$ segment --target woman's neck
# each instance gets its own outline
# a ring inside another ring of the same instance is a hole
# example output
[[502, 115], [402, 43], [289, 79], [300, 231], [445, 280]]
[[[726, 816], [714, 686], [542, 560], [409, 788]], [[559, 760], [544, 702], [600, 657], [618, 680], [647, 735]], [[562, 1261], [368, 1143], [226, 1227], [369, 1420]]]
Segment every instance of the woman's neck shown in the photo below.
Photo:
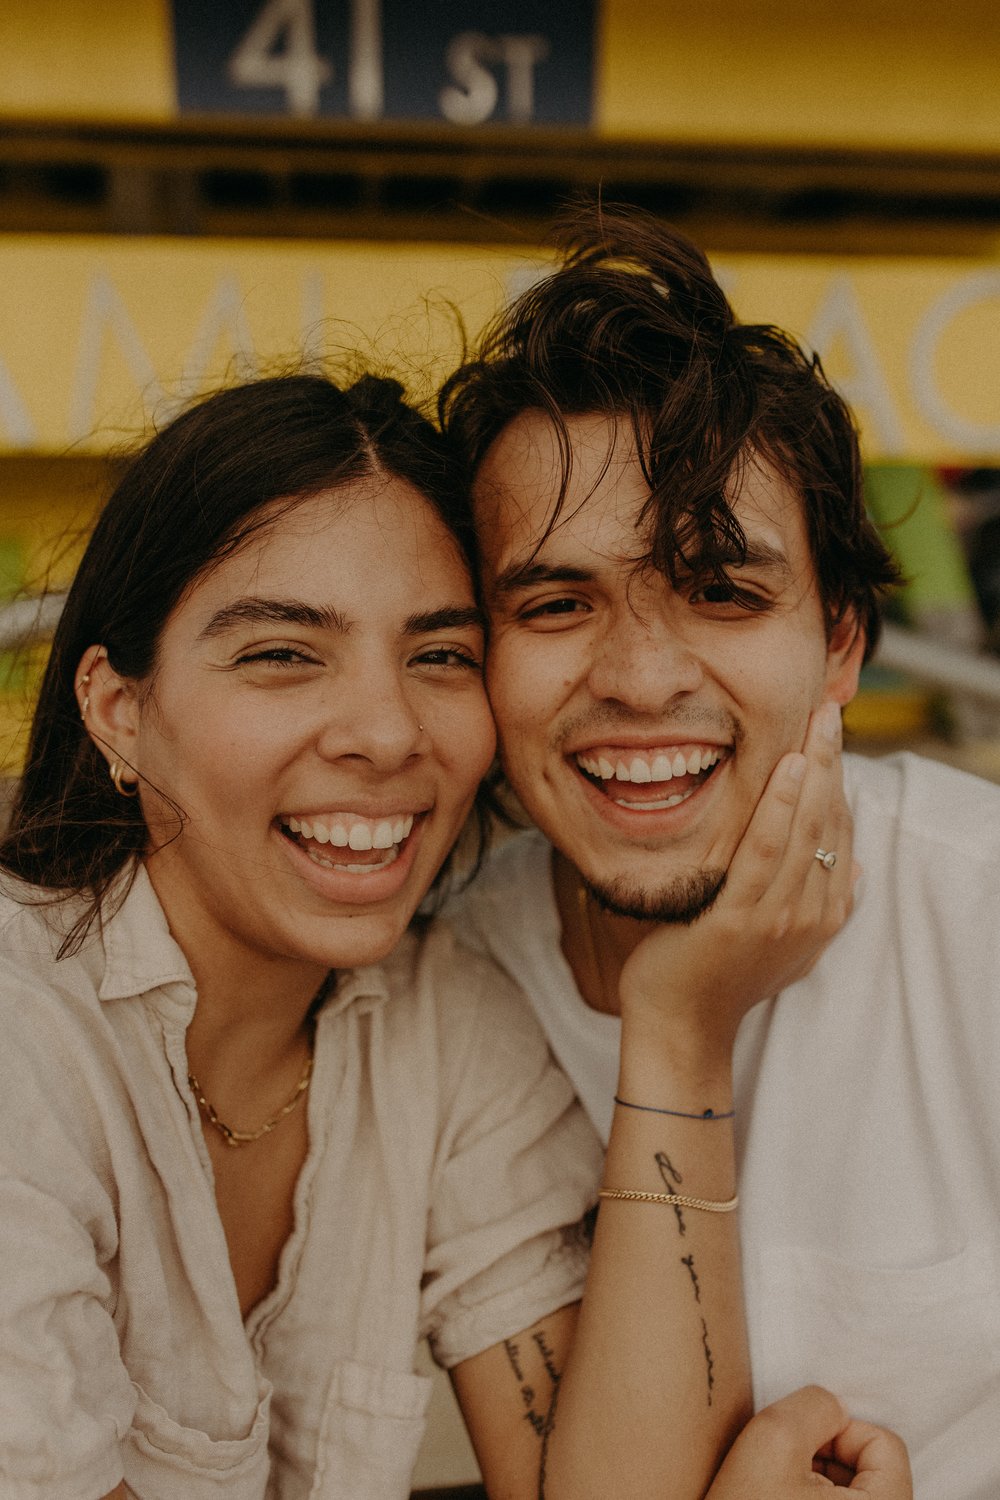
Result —
[[241, 1089], [252, 1088], [255, 1080], [267, 1078], [290, 1059], [298, 1056], [311, 1034], [311, 1009], [330, 972], [322, 962], [283, 956], [252, 948], [236, 934], [226, 934], [205, 922], [200, 912], [191, 910], [172, 881], [159, 879], [154, 860], [146, 866], [168, 923], [192, 970], [198, 1001], [186, 1038], [190, 1069], [205, 1083], [214, 1078], [223, 1091], [227, 1083], [239, 1081]]

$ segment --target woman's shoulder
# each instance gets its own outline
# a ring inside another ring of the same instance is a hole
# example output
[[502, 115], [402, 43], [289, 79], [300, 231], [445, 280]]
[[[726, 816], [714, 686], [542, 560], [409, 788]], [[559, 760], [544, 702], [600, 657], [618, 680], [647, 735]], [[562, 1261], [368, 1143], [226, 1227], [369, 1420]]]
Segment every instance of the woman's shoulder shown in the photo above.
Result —
[[30, 885], [4, 873], [0, 877], [0, 976], [0, 997], [6, 994], [19, 982], [29, 976], [35, 987], [44, 988], [49, 981], [55, 982], [60, 977], [58, 955], [67, 932], [65, 903], [53, 897], [53, 893]]

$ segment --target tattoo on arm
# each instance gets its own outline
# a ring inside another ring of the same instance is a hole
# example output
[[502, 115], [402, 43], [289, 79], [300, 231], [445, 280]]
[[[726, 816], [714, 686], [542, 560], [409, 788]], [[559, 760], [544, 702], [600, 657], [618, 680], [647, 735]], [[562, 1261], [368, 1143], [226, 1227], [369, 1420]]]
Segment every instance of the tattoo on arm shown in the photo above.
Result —
[[547, 1461], [549, 1439], [555, 1425], [556, 1411], [559, 1392], [559, 1384], [557, 1380], [553, 1387], [550, 1403], [543, 1431], [541, 1435], [542, 1442], [539, 1469], [538, 1500], [545, 1500]]
[[545, 1404], [526, 1375], [520, 1345], [510, 1338], [504, 1341], [504, 1350], [518, 1386], [520, 1399], [523, 1407], [523, 1417], [544, 1445], [550, 1421], [554, 1412], [554, 1398], [562, 1375], [556, 1364], [554, 1353], [543, 1328], [531, 1335], [531, 1340], [537, 1350], [546, 1374], [552, 1386], [552, 1398], [548, 1406], [541, 1411], [537, 1408]]
[[[683, 1178], [673, 1165], [666, 1153], [660, 1151], [655, 1154], [655, 1160], [662, 1179], [668, 1193], [674, 1193], [682, 1186]], [[677, 1220], [679, 1232], [682, 1237], [686, 1234], [686, 1226], [681, 1205], [672, 1205]]]
[[[671, 1193], [677, 1191], [684, 1180], [665, 1152], [660, 1151], [655, 1154], [654, 1159], [667, 1191]], [[706, 1369], [707, 1395], [707, 1404], [710, 1408], [713, 1404], [714, 1372], [714, 1359], [710, 1346], [706, 1318], [701, 1314], [700, 1318], [702, 1342]], [[701, 1304], [701, 1288], [693, 1252], [679, 1258], [689, 1274], [696, 1304]], [[683, 1238], [686, 1234], [686, 1225], [680, 1205], [673, 1205], [677, 1221], [679, 1235]]]

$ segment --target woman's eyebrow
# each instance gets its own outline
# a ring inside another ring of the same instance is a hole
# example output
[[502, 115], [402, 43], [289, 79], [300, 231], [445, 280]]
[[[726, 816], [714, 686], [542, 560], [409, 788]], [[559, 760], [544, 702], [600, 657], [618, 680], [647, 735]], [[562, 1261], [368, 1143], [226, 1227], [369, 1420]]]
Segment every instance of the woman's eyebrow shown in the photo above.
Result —
[[[199, 639], [211, 639], [239, 626], [265, 624], [280, 624], [331, 630], [343, 635], [350, 631], [351, 623], [343, 614], [332, 607], [318, 607], [300, 601], [245, 597], [231, 602], [215, 612], [199, 633]], [[412, 614], [404, 622], [403, 633], [407, 635], [425, 634], [444, 629], [485, 628], [485, 616], [477, 606], [455, 604]]]
[[252, 597], [245, 597], [235, 600], [216, 611], [199, 633], [199, 639], [208, 639], [222, 634], [238, 626], [250, 624], [285, 624], [322, 629], [330, 629], [344, 634], [348, 627], [342, 615], [332, 607], [319, 607], [294, 600], [282, 600]]
[[474, 627], [485, 631], [486, 623], [483, 611], [473, 605], [454, 605], [409, 615], [404, 624], [404, 635], [419, 635], [449, 629], [460, 629]]

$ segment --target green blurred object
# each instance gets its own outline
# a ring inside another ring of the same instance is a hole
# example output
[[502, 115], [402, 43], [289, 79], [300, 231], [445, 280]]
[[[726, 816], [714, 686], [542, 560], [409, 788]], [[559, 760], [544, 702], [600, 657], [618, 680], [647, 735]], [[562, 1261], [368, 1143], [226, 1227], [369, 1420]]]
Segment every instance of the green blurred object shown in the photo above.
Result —
[[898, 597], [906, 620], [919, 628], [952, 611], [967, 621], [969, 611], [976, 611], [975, 596], [963, 548], [949, 518], [946, 492], [932, 471], [916, 465], [872, 465], [866, 469], [866, 494], [869, 511], [901, 567], [906, 579]]
[[[16, 597], [24, 586], [27, 561], [26, 547], [22, 538], [16, 535], [0, 535], [0, 605]], [[0, 652], [0, 694], [13, 694], [23, 690], [26, 682], [26, 668], [27, 652], [15, 650]]]

